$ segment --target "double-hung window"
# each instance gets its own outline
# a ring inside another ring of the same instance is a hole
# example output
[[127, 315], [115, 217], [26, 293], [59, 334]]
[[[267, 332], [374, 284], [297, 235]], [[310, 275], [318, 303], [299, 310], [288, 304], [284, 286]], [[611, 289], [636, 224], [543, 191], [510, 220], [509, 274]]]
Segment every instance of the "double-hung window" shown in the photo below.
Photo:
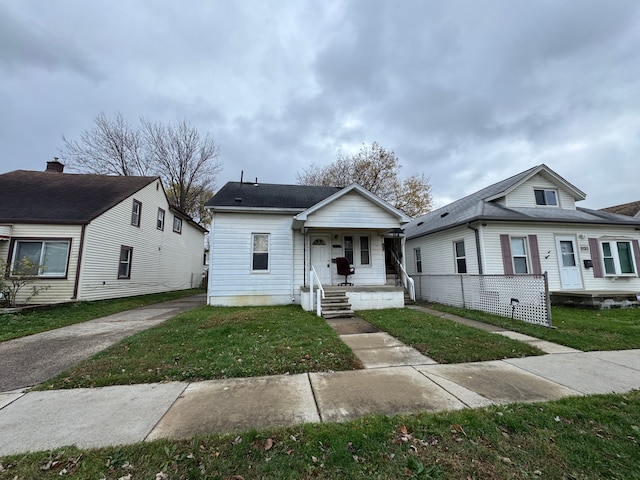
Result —
[[132, 254], [133, 248], [128, 246], [121, 246], [119, 262], [118, 273], [118, 279], [131, 279]]
[[353, 236], [344, 236], [344, 255], [348, 260], [350, 265], [353, 265], [354, 261], [354, 247]]
[[158, 208], [157, 221], [157, 229], [160, 230], [164, 230], [165, 216], [165, 210], [161, 208]]
[[360, 265], [370, 265], [370, 240], [368, 236], [360, 236]]
[[414, 256], [416, 268], [416, 273], [422, 273], [422, 271], [421, 248], [414, 248]]
[[465, 247], [464, 240], [454, 241], [454, 248], [456, 273], [462, 274], [467, 273], [467, 269]]
[[174, 216], [173, 223], [173, 232], [175, 232], [179, 234], [181, 234], [182, 230], [182, 220], [180, 217]]
[[70, 240], [56, 240], [16, 240], [15, 242], [11, 273], [14, 275], [30, 275], [40, 277], [66, 277], [70, 246]]
[[635, 262], [631, 241], [612, 240], [601, 242], [602, 256], [606, 275], [633, 275], [637, 273], [635, 270]]
[[525, 274], [529, 273], [526, 239], [525, 237], [511, 237], [510, 242], [511, 248], [511, 252], [513, 264], [513, 272], [516, 274]]
[[141, 202], [137, 200], [133, 200], [131, 219], [131, 225], [138, 227], [140, 226], [141, 212], [142, 203]]
[[557, 194], [557, 190], [543, 189], [534, 189], [534, 193], [537, 206], [558, 206]]
[[269, 270], [269, 258], [270, 234], [262, 233], [254, 233], [252, 236], [252, 271], [257, 272], [264, 272]]

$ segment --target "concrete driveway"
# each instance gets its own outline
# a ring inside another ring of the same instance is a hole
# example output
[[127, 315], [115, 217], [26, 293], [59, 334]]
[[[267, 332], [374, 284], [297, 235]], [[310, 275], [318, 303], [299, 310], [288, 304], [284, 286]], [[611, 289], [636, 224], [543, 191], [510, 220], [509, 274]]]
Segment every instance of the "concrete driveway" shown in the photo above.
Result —
[[44, 382], [70, 367], [117, 342], [135, 333], [155, 326], [187, 310], [206, 304], [206, 294], [193, 296], [147, 306], [73, 325], [0, 343], [0, 392], [11, 391], [28, 387]]

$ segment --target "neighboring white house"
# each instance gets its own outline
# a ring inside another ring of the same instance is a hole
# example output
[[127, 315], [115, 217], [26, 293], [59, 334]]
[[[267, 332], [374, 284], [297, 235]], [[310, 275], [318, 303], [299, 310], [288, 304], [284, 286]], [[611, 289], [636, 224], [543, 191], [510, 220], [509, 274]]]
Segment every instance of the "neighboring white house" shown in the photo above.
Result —
[[[49, 287], [31, 299], [31, 303], [50, 303], [122, 297], [191, 288], [199, 285], [202, 277], [203, 254], [205, 229], [194, 222], [187, 214], [169, 204], [159, 177], [113, 176], [63, 173], [63, 167], [58, 161], [48, 162], [47, 172], [19, 170], [0, 175], [0, 258], [13, 265], [25, 257], [38, 267], [36, 285]], [[18, 298], [18, 303], [25, 300], [30, 290], [25, 287]]]
[[208, 284], [208, 304], [213, 305], [269, 305], [297, 303], [310, 310], [310, 274], [316, 271], [315, 286], [319, 280], [323, 287], [335, 286], [345, 280], [337, 271], [335, 258], [346, 257], [356, 270], [348, 279], [352, 285], [345, 289], [354, 309], [404, 306], [403, 289], [387, 283], [387, 266], [392, 262], [391, 251], [402, 252], [403, 244], [399, 228], [410, 220], [406, 215], [355, 183], [346, 188], [229, 182], [206, 205], [213, 215], [210, 230], [210, 270]]
[[545, 165], [539, 165], [488, 187], [414, 220], [406, 229], [407, 268], [410, 274], [496, 274], [547, 273], [550, 292], [619, 292], [635, 296], [635, 292], [640, 292], [640, 219], [602, 211], [577, 207], [576, 202], [584, 200], [586, 195]]

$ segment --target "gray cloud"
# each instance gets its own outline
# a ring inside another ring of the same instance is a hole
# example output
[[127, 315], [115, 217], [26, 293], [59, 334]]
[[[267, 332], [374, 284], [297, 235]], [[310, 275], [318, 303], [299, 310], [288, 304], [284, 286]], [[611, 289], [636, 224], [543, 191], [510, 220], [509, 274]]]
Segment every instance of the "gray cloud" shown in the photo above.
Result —
[[0, 2], [0, 141], [3, 146], [2, 171], [23, 168], [41, 169], [61, 144], [61, 135], [76, 138], [98, 113], [120, 111], [134, 123], [139, 116], [166, 122], [184, 118], [213, 134], [220, 145], [224, 169], [218, 184], [244, 176], [267, 182], [295, 182], [295, 173], [312, 163], [321, 164], [333, 161], [339, 151], [350, 151], [374, 141], [399, 154], [404, 174], [423, 173], [430, 177], [437, 202], [447, 202], [543, 161], [588, 194], [587, 206], [598, 207], [640, 199], [634, 179], [640, 147], [640, 58], [636, 55], [640, 37], [640, 3], [620, 0], [516, 1], [437, 1], [331, 0], [220, 1], [183, 3], [171, 0], [99, 3], [70, 0], [58, 2]]

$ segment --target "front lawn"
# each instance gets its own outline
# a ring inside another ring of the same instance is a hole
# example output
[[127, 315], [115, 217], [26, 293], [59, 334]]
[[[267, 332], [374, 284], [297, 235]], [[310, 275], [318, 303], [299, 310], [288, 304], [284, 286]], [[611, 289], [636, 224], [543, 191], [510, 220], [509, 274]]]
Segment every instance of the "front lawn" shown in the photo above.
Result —
[[640, 348], [640, 308], [598, 310], [564, 307], [552, 307], [552, 322], [555, 329], [531, 324], [474, 310], [469, 310], [440, 304], [436, 304], [429, 307], [445, 312], [491, 324], [549, 341], [585, 351], [635, 349]]
[[133, 335], [40, 386], [41, 389], [89, 387], [123, 384], [147, 383], [176, 380], [195, 381], [209, 379], [355, 369], [363, 366], [323, 319], [296, 306], [278, 307], [200, 307], [184, 313], [156, 327]]
[[312, 424], [284, 429], [240, 432], [224, 436], [213, 435], [181, 441], [164, 440], [125, 446], [88, 450], [69, 447], [50, 452], [43, 452], [0, 458], [0, 479], [60, 478], [89, 479], [265, 479], [398, 479], [402, 478], [431, 479], [640, 479], [640, 391], [626, 394], [566, 398], [555, 402], [532, 404], [515, 404], [434, 414], [426, 413], [395, 417], [371, 416], [347, 423]]
[[357, 312], [361, 317], [379, 328], [418, 350], [425, 355], [440, 363], [456, 363], [471, 362], [539, 355], [543, 353], [538, 349], [527, 344], [513, 340], [412, 309], [389, 309], [385, 310], [373, 310]]
[[205, 289], [191, 289], [169, 292], [106, 300], [87, 302], [78, 302], [26, 310], [15, 314], [0, 314], [0, 342], [58, 328], [133, 309], [156, 303], [168, 301], [205, 292]]

